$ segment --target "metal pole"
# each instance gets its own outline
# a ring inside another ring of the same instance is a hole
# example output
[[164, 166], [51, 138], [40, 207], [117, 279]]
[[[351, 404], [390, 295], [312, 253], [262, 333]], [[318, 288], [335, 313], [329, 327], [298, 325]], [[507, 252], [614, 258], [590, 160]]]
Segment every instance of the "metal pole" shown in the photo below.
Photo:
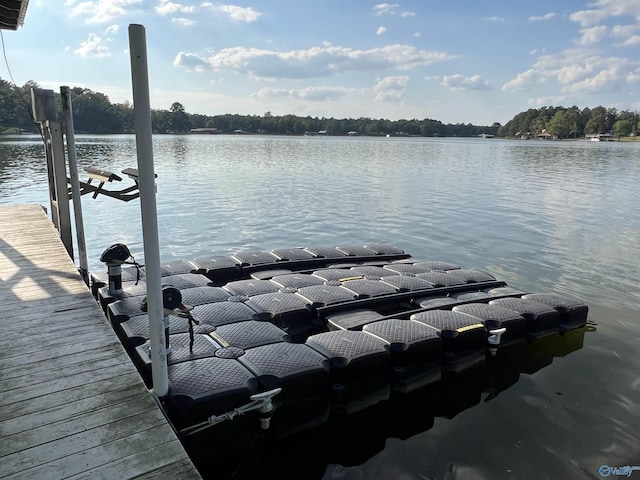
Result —
[[155, 190], [155, 176], [153, 160], [152, 135], [145, 29], [142, 25], [130, 24], [129, 30], [130, 58], [131, 62], [135, 129], [139, 176], [139, 183], [145, 262], [145, 273], [147, 289], [147, 311], [149, 319], [152, 369], [153, 390], [160, 399], [168, 394], [168, 373], [163, 316], [163, 298], [162, 293], [156, 201]]
[[63, 136], [62, 131], [62, 122], [47, 120], [43, 122], [43, 126], [45, 137], [50, 144], [52, 159], [52, 167], [53, 179], [55, 190], [52, 206], [56, 213], [58, 221], [58, 229], [63, 243], [71, 259], [74, 259], [73, 246], [73, 240], [70, 215], [70, 205], [68, 195], [68, 187], [66, 167], [66, 161]]
[[78, 248], [78, 254], [80, 267], [79, 270], [86, 284], [89, 285], [88, 268], [88, 262], [85, 237], [78, 172], [75, 139], [70, 90], [69, 86], [61, 86], [60, 88], [64, 118], [64, 126], [66, 134], [67, 150], [73, 204]]

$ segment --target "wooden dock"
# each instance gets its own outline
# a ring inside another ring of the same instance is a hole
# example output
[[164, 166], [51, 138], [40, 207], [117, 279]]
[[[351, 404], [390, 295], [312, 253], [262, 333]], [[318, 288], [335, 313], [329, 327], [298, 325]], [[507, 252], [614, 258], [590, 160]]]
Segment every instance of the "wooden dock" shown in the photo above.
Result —
[[84, 478], [99, 479], [150, 478], [195, 479], [200, 477], [168, 422], [148, 391], [67, 253], [57, 232], [41, 207], [37, 205], [0, 207], [0, 478], [25, 479], [48, 479]]

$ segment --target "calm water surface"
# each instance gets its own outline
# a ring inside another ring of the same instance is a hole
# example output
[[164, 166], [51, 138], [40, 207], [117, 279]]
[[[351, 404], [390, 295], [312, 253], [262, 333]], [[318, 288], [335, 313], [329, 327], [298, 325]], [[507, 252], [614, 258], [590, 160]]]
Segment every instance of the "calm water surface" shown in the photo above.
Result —
[[[640, 466], [640, 290], [638, 286], [640, 260], [640, 143], [506, 141], [495, 139], [388, 139], [319, 137], [163, 136], [153, 139], [158, 191], [158, 216], [163, 261], [244, 250], [311, 245], [386, 243], [399, 246], [420, 260], [442, 260], [489, 271], [512, 286], [528, 291], [563, 293], [590, 305], [589, 319], [598, 324], [564, 339], [545, 339], [528, 347], [528, 356], [504, 357], [499, 366], [443, 394], [437, 390], [409, 399], [399, 411], [354, 418], [347, 427], [313, 433], [276, 447], [258, 446], [238, 465], [237, 476], [266, 475], [296, 478], [340, 479], [399, 478], [414, 479], [509, 479], [601, 478], [600, 466]], [[2, 137], [0, 141], [0, 205], [37, 203], [48, 206], [45, 162], [39, 137]], [[110, 243], [125, 242], [137, 258], [142, 256], [139, 202], [121, 203], [108, 198], [85, 198], [83, 204], [91, 269], [103, 269], [97, 258]], [[133, 136], [81, 136], [77, 138], [79, 164], [114, 171], [136, 166]]]

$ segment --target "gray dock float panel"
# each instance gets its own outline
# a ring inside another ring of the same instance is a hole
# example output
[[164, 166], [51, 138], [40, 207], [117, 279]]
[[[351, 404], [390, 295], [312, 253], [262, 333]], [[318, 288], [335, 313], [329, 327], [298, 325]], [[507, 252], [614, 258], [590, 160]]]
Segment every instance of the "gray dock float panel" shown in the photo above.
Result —
[[24, 479], [103, 478], [108, 479], [145, 478], [199, 479], [199, 475], [163, 414], [151, 396], [65, 250], [57, 231], [39, 205], [0, 206], [0, 478]]

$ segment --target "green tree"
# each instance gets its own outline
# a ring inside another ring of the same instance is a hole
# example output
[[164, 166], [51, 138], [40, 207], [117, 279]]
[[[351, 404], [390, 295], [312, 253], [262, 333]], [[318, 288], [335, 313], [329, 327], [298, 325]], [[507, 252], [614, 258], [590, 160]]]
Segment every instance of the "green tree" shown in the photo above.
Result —
[[633, 124], [631, 120], [626, 119], [622, 120], [618, 120], [614, 123], [613, 128], [613, 132], [619, 139], [622, 137], [628, 137], [632, 133], [633, 129]]
[[126, 101], [124, 103], [118, 104], [114, 104], [112, 107], [114, 112], [119, 119], [120, 123], [122, 127], [122, 132], [129, 133], [134, 131], [134, 113], [133, 106], [130, 102]]
[[74, 127], [77, 132], [90, 133], [118, 133], [123, 131], [123, 126], [116, 110], [112, 105], [106, 95], [88, 89], [76, 88], [71, 89], [72, 106], [74, 121]]
[[573, 124], [571, 117], [567, 112], [563, 110], [558, 110], [550, 120], [547, 127], [547, 131], [551, 134], [556, 136], [559, 138], [567, 138], [571, 132]]
[[188, 114], [186, 113], [185, 108], [182, 104], [178, 102], [174, 102], [170, 108], [170, 113], [168, 121], [169, 132], [170, 131], [173, 133], [185, 133], [190, 131], [191, 127], [191, 121]]
[[576, 106], [572, 106], [572, 107], [566, 110], [564, 116], [565, 114], [565, 122], [570, 126], [569, 134], [575, 138], [577, 137], [580, 129], [580, 112]]
[[534, 135], [537, 135], [547, 128], [547, 121], [546, 116], [542, 115], [539, 115], [533, 122], [531, 126], [531, 130]]
[[0, 80], [0, 132], [4, 131], [5, 129], [17, 127], [19, 123], [17, 113], [19, 107], [16, 96], [13, 91], [12, 85], [4, 80]]
[[170, 116], [170, 112], [167, 110], [151, 110], [152, 126], [154, 133], [168, 133], [170, 130], [169, 120]]
[[585, 128], [585, 134], [602, 134], [607, 133], [607, 112], [605, 108], [601, 106], [598, 106], [591, 110], [591, 114], [589, 119], [586, 123]]

